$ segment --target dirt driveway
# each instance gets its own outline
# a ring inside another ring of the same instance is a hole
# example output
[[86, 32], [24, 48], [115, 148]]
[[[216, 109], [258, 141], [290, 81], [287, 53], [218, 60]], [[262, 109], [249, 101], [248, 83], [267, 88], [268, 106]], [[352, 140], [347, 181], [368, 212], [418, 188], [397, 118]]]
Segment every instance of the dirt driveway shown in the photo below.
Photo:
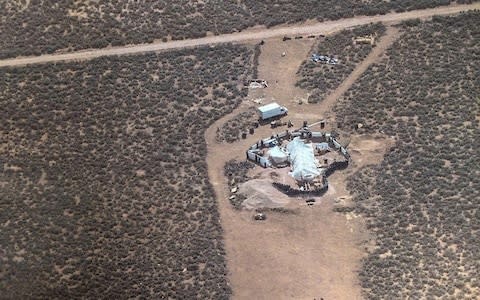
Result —
[[[219, 120], [207, 130], [206, 135], [208, 153], [207, 158], [210, 180], [214, 187], [218, 201], [224, 231], [229, 277], [234, 293], [234, 299], [361, 299], [361, 292], [355, 272], [360, 266], [360, 261], [371, 241], [362, 219], [352, 214], [347, 215], [332, 212], [337, 199], [350, 199], [345, 187], [345, 178], [362, 165], [379, 162], [389, 142], [382, 137], [354, 137], [349, 147], [354, 152], [353, 157], [357, 162], [351, 168], [333, 175], [329, 178], [330, 186], [328, 193], [314, 206], [306, 206], [300, 199], [294, 214], [270, 213], [266, 222], [257, 222], [252, 220], [253, 211], [235, 211], [228, 201], [229, 189], [223, 173], [223, 165], [230, 159], [244, 160], [246, 149], [261, 138], [272, 134], [273, 130], [266, 126], [260, 127], [254, 135], [232, 144], [220, 144], [215, 141], [216, 129], [229, 119], [251, 106], [252, 102], [246, 101], [233, 112]], [[307, 56], [313, 44], [313, 40], [294, 40], [283, 42], [277, 39], [267, 40], [260, 55], [259, 77], [269, 81], [269, 88], [251, 91], [249, 99], [262, 99], [266, 103], [273, 101], [286, 105], [289, 109], [288, 119], [292, 120], [296, 126], [301, 125], [304, 119], [311, 123], [331, 115], [330, 110], [336, 100], [363, 72], [369, 65], [380, 57], [386, 47], [392, 43], [397, 35], [397, 31], [389, 28], [386, 35], [363, 63], [359, 64], [350, 77], [321, 104], [298, 104], [300, 99], [306, 99], [306, 92], [294, 86], [297, 80], [296, 73], [301, 63]]]

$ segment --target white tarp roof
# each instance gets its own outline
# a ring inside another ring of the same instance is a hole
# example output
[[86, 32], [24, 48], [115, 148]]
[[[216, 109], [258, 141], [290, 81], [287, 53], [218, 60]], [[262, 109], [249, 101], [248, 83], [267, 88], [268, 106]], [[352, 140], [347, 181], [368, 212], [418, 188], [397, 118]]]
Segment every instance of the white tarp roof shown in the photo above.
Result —
[[323, 143], [318, 143], [316, 146], [317, 149], [323, 151], [329, 151], [330, 149], [329, 144], [325, 142], [321, 142]]
[[290, 175], [299, 181], [311, 181], [322, 173], [319, 171], [315, 162], [314, 152], [311, 144], [305, 144], [303, 140], [298, 137], [296, 137], [287, 145], [287, 149], [289, 153], [289, 159], [292, 167], [292, 171]]
[[272, 161], [273, 162], [277, 164], [284, 163], [288, 161], [288, 155], [278, 146], [274, 146], [276, 147], [271, 148], [268, 153], [269, 157]]

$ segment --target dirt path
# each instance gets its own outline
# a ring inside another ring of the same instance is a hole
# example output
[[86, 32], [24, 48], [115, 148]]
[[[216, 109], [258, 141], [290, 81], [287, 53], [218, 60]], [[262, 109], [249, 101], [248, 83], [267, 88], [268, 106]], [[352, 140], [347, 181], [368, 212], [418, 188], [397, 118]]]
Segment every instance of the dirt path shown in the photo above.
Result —
[[252, 141], [270, 131], [264, 127], [255, 136], [234, 144], [216, 144], [215, 133], [217, 127], [236, 114], [244, 110], [246, 106], [240, 106], [231, 114], [221, 119], [206, 131], [207, 147], [207, 159], [209, 178], [214, 188], [218, 202], [225, 242], [230, 282], [234, 293], [232, 299], [321, 299], [360, 299], [360, 290], [356, 281], [355, 270], [363, 254], [359, 245], [365, 238], [366, 233], [360, 220], [347, 220], [343, 215], [332, 213], [334, 197], [345, 193], [337, 182], [343, 180], [338, 178], [331, 179], [331, 186], [339, 186], [326, 196], [321, 204], [313, 207], [302, 206], [295, 215], [274, 214], [268, 212], [268, 221], [263, 223], [253, 221], [251, 212], [234, 210], [228, 200], [229, 192], [223, 169], [225, 162], [232, 158], [243, 160], [245, 150]]
[[[339, 197], [350, 199], [345, 187], [346, 177], [362, 165], [376, 163], [382, 158], [387, 143], [380, 137], [353, 138], [350, 146], [355, 162], [351, 169], [334, 175], [329, 178], [330, 187], [328, 193], [313, 207], [302, 206], [300, 201], [296, 214], [288, 215], [268, 212], [268, 221], [261, 223], [252, 220], [252, 212], [234, 210], [228, 200], [229, 193], [227, 181], [223, 174], [223, 165], [230, 159], [244, 160], [246, 149], [260, 138], [270, 135], [273, 130], [266, 126], [257, 129], [254, 135], [231, 144], [220, 144], [215, 141], [216, 127], [221, 127], [225, 122], [252, 105], [250, 101], [245, 101], [236, 109], [213, 124], [206, 132], [208, 173], [217, 197], [224, 234], [229, 277], [234, 293], [234, 299], [349, 299], [361, 299], [361, 292], [356, 275], [369, 236], [365, 228], [363, 219], [354, 215], [345, 215], [332, 212], [336, 201]], [[275, 101], [289, 108], [289, 117], [298, 127], [304, 119], [311, 123], [326, 117], [334, 103], [373, 62], [380, 58], [383, 52], [397, 38], [397, 29], [388, 28], [387, 33], [367, 57], [340, 86], [320, 104], [298, 104], [298, 99], [307, 97], [306, 92], [294, 86], [297, 79], [296, 72], [303, 60], [307, 58], [314, 41], [310, 40], [293, 40], [286, 42], [276, 39], [266, 40], [259, 58], [259, 77], [269, 81], [269, 88], [253, 90], [248, 94], [250, 99], [263, 99], [265, 103]]]
[[263, 27], [251, 29], [238, 33], [204, 37], [204, 38], [184, 40], [164, 42], [157, 42], [150, 44], [141, 44], [80, 51], [62, 54], [55, 54], [32, 57], [22, 57], [4, 60], [0, 60], [0, 67], [53, 62], [59, 61], [80, 60], [92, 59], [97, 57], [106, 56], [124, 55], [197, 46], [231, 42], [236, 43], [254, 40], [268, 39], [275, 37], [316, 34], [327, 34], [351, 27], [367, 24], [371, 22], [378, 22], [393, 23], [414, 18], [426, 18], [436, 15], [444, 15], [453, 14], [468, 10], [480, 9], [480, 2], [466, 5], [453, 5], [429, 9], [373, 16], [360, 16], [352, 18], [324, 22], [320, 23], [311, 21], [305, 24], [284, 26], [267, 29]]
[[353, 84], [368, 68], [371, 64], [378, 61], [385, 51], [385, 50], [389, 48], [398, 37], [399, 29], [389, 26], [385, 34], [376, 45], [376, 46], [363, 61], [359, 63], [346, 79], [332, 92], [321, 102], [320, 108], [316, 110], [316, 113], [323, 114], [331, 111], [336, 102]]

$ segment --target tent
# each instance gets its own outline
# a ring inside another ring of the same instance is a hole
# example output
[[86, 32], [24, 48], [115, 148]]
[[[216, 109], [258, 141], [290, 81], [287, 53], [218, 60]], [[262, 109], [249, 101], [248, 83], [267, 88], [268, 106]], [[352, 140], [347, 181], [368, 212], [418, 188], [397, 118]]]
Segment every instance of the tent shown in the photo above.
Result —
[[311, 181], [321, 174], [320, 170], [318, 170], [316, 163], [313, 149], [311, 144], [305, 144], [305, 142], [298, 137], [296, 137], [287, 145], [287, 149], [289, 153], [289, 159], [292, 166], [292, 172], [289, 174], [293, 177], [298, 181]]
[[274, 146], [276, 147], [271, 148], [268, 153], [269, 157], [272, 162], [273, 163], [278, 165], [279, 164], [283, 164], [287, 162], [288, 162], [288, 155], [278, 146]]

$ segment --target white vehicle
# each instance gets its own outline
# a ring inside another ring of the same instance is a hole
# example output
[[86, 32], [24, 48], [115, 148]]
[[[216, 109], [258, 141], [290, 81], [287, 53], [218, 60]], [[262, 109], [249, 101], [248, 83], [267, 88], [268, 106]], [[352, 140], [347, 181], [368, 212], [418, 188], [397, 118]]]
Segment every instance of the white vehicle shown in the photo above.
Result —
[[274, 102], [260, 107], [258, 109], [259, 113], [260, 111], [260, 116], [261, 120], [265, 120], [276, 117], [281, 116], [287, 115], [288, 111], [289, 110], [285, 107], [281, 106], [277, 103]]

